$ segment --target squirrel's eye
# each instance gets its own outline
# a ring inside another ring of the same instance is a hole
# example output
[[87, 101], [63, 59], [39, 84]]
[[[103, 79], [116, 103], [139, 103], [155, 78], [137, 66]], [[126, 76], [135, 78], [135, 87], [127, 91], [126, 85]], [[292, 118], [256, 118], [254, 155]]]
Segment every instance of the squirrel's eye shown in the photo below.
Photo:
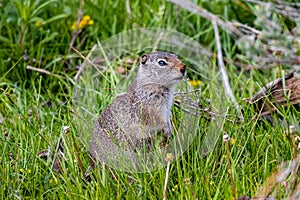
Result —
[[161, 60], [157, 63], [161, 66], [166, 66], [168, 64], [163, 60]]

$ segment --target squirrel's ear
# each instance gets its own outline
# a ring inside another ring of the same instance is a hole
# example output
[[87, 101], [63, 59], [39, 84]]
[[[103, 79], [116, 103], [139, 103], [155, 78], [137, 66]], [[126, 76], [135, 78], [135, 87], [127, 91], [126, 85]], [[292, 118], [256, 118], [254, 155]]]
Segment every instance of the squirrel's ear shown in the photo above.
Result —
[[147, 60], [148, 56], [145, 54], [146, 55], [142, 55], [141, 59], [140, 57], [140, 62], [141, 64], [145, 64]]

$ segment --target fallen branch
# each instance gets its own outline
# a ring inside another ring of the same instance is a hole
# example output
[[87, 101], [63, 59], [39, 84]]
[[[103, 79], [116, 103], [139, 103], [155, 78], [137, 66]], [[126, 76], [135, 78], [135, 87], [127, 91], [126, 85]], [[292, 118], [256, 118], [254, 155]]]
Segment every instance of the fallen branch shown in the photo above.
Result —
[[[242, 26], [244, 28], [248, 27], [244, 25], [236, 22], [234, 23], [226, 21], [223, 20], [216, 15], [212, 13], [201, 7], [189, 0], [166, 0], [176, 5], [193, 13], [211, 21], [212, 23], [213, 21], [215, 22], [225, 30], [236, 36], [241, 37], [244, 35], [243, 31], [239, 30], [239, 27]], [[250, 31], [255, 33], [256, 34], [260, 33], [261, 32], [253, 28], [247, 30], [248, 32]]]
[[27, 65], [26, 68], [27, 69], [39, 72], [44, 74], [53, 76], [58, 78], [62, 78], [62, 77], [56, 74], [54, 74], [47, 70], [33, 67], [29, 65]]

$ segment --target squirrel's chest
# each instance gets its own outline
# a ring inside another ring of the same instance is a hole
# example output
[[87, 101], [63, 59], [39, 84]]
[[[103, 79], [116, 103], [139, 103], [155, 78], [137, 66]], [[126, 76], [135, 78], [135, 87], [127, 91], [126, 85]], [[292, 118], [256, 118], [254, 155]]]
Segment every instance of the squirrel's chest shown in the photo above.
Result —
[[160, 110], [162, 116], [165, 120], [169, 120], [171, 115], [171, 109], [172, 103], [172, 99], [165, 99], [164, 102], [165, 100], [164, 104], [161, 105]]
[[136, 116], [140, 116], [137, 120], [141, 124], [146, 127], [156, 126], [157, 127], [164, 127], [168, 126], [170, 120], [173, 95], [172, 91], [168, 90], [164, 88], [153, 88], [149, 89], [147, 88], [144, 90], [140, 90], [136, 92], [133, 99], [134, 103], [132, 105], [132, 109], [135, 110]]
[[164, 95], [159, 98], [159, 101], [158, 99], [154, 100], [153, 106], [149, 107], [148, 113], [149, 115], [148, 116], [150, 119], [150, 124], [163, 128], [164, 127], [168, 127], [169, 130], [169, 123], [171, 115], [172, 98], [173, 97], [168, 94], [169, 95]]

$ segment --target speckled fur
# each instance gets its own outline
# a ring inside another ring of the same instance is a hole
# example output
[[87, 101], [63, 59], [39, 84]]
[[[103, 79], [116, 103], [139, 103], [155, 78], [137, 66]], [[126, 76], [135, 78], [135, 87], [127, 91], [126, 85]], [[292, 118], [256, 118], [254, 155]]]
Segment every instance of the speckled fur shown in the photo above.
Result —
[[[133, 154], [137, 150], [141, 148], [144, 142], [161, 133], [166, 137], [171, 133], [171, 124], [170, 120], [174, 89], [175, 85], [182, 80], [185, 73], [185, 66], [178, 58], [175, 54], [164, 52], [157, 52], [146, 55], [142, 55], [137, 74], [135, 78], [129, 87], [127, 92], [117, 96], [110, 106], [103, 112], [94, 127], [94, 133], [91, 140], [90, 151], [91, 155], [98, 160], [105, 162], [109, 159], [116, 159], [119, 155], [120, 151], [119, 146], [124, 148], [123, 154], [130, 160], [134, 160]], [[165, 66], [161, 66], [157, 63], [162, 59], [168, 64]], [[147, 143], [148, 149], [151, 149], [151, 144]]]

